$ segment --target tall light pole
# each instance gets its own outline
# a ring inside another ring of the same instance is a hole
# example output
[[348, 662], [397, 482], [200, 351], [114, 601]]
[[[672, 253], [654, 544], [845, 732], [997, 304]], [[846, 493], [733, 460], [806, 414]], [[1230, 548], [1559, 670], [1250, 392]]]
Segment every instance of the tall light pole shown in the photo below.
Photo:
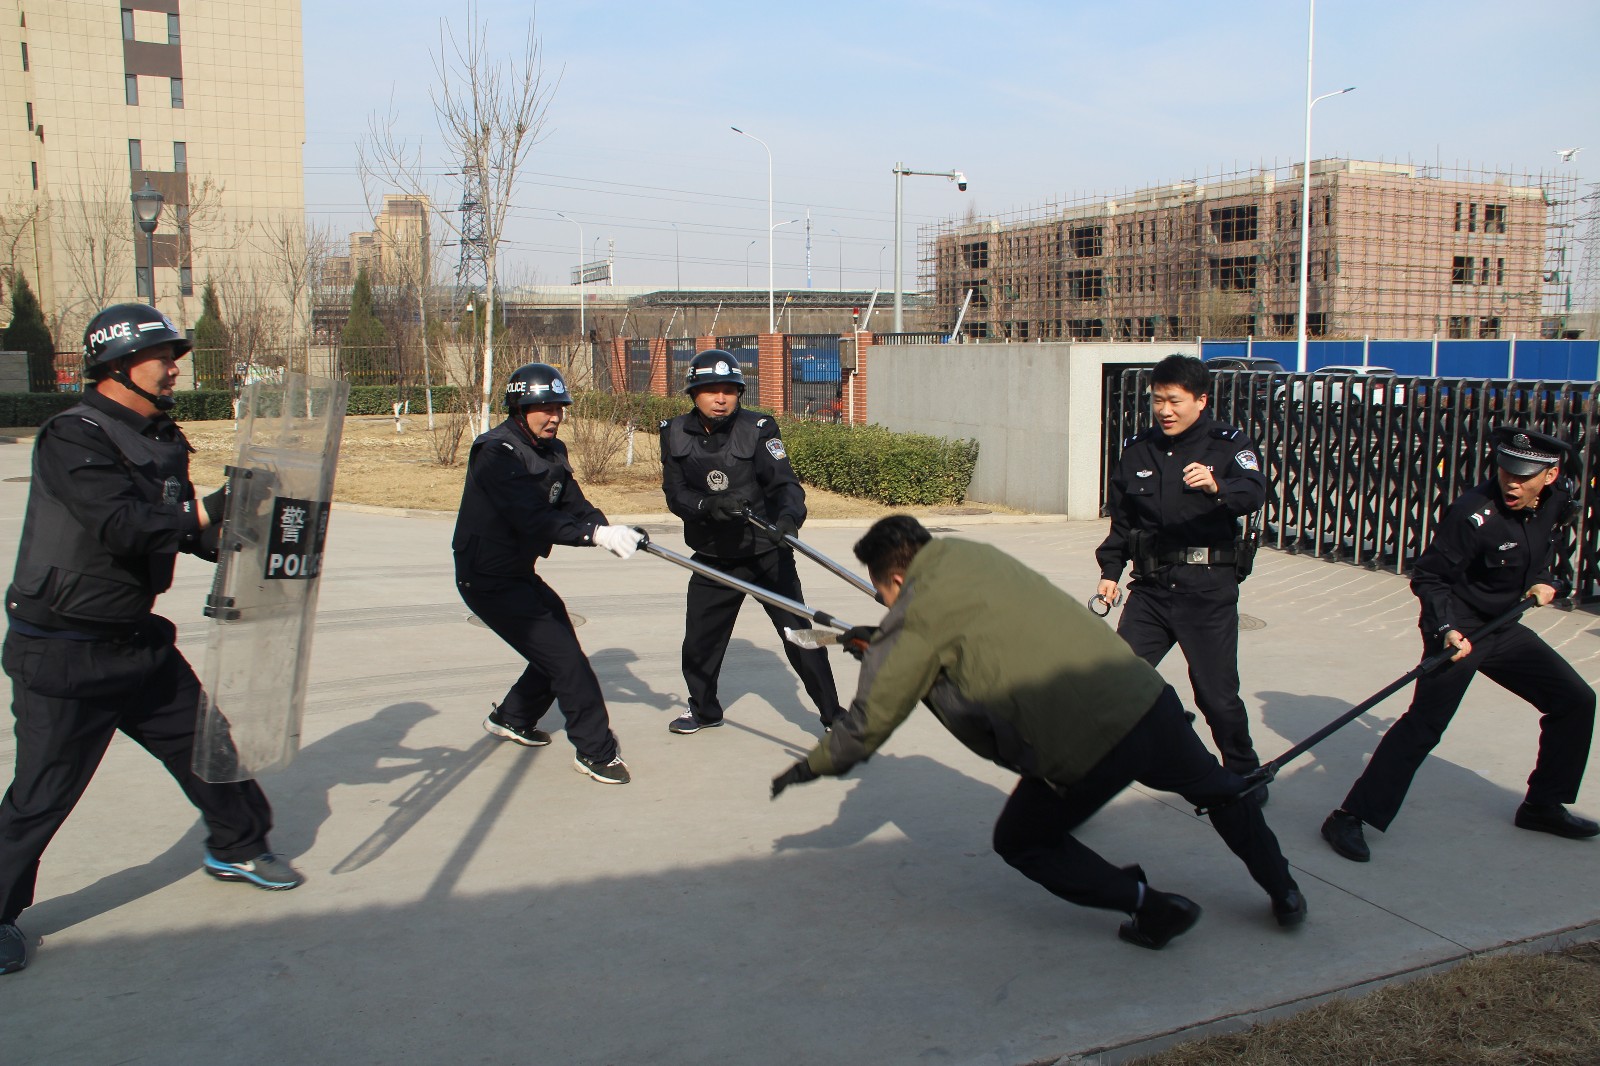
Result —
[[130, 195], [136, 222], [146, 236], [147, 242], [148, 297], [150, 306], [154, 307], [156, 303], [154, 273], [153, 234], [157, 226], [164, 201], [162, 194], [146, 179], [144, 186], [138, 191]]
[[958, 170], [939, 172], [920, 171], [906, 168], [903, 163], [896, 163], [893, 171], [895, 175], [894, 236], [894, 332], [903, 332], [903, 251], [901, 234], [903, 209], [903, 177], [909, 175], [943, 177], [956, 182], [960, 191], [966, 191], [968, 183], [964, 173]]
[[756, 141], [766, 151], [768, 160], [768, 224], [769, 324], [768, 333], [775, 333], [774, 265], [773, 242], [773, 233], [778, 226], [773, 222], [773, 163], [770, 148], [764, 141], [736, 127], [729, 127], [735, 132]]
[[1321, 100], [1353, 91], [1354, 86], [1313, 97], [1313, 77], [1315, 0], [1308, 0], [1308, 34], [1305, 142], [1302, 169], [1301, 224], [1299, 262], [1300, 273], [1297, 316], [1297, 347], [1295, 372], [1304, 373], [1307, 366], [1307, 347], [1308, 287], [1310, 270], [1309, 253], [1309, 223], [1312, 209], [1310, 200], [1311, 170], [1311, 138], [1312, 108]]
[[579, 309], [580, 315], [580, 347], [587, 345], [588, 340], [586, 326], [583, 283], [584, 277], [584, 267], [582, 259], [583, 231], [581, 224], [575, 220], [558, 211], [557, 216], [577, 226], [578, 230], [578, 243], [577, 247], [578, 257], [577, 280]]
[[674, 233], [675, 259], [675, 288], [681, 292], [681, 260], [679, 240], [679, 232], [677, 223], [670, 222]]

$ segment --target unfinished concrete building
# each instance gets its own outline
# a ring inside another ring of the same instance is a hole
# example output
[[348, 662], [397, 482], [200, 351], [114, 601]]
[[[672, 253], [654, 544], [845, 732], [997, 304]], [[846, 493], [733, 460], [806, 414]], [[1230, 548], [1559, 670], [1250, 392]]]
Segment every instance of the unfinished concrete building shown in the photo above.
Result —
[[[945, 223], [922, 231], [923, 283], [933, 289], [940, 320], [950, 329], [966, 305], [961, 331], [970, 338], [1029, 340], [1084, 339], [1169, 339], [1215, 336], [1293, 337], [1297, 332], [1303, 170], [1297, 165], [1143, 189], [1123, 196], [1057, 203], [1007, 216]], [[1556, 331], [1576, 188], [1574, 179], [1469, 172], [1416, 165], [1337, 159], [1312, 163], [1309, 227], [1307, 330], [1312, 336], [1455, 337], [1536, 337]]]

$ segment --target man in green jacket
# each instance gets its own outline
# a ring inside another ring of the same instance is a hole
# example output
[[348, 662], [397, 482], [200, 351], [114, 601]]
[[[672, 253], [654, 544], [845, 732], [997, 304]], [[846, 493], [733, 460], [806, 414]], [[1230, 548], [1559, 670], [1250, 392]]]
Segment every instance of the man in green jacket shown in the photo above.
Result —
[[867, 640], [856, 698], [816, 749], [772, 781], [773, 798], [790, 785], [844, 773], [873, 755], [921, 700], [965, 746], [1022, 776], [994, 827], [994, 848], [1007, 863], [1069, 903], [1131, 913], [1118, 932], [1124, 941], [1157, 950], [1194, 925], [1202, 910], [1190, 898], [1151, 889], [1138, 865], [1119, 869], [1071, 836], [1071, 831], [1134, 781], [1209, 806], [1215, 830], [1269, 895], [1277, 924], [1287, 928], [1303, 922], [1307, 905], [1257, 804], [1225, 801], [1246, 787], [1242, 777], [1222, 766], [1193, 732], [1177, 694], [1104, 623], [1042, 576], [991, 546], [955, 539], [934, 540], [914, 518], [897, 514], [876, 522], [853, 548], [889, 610], [878, 630], [852, 631], [851, 637]]

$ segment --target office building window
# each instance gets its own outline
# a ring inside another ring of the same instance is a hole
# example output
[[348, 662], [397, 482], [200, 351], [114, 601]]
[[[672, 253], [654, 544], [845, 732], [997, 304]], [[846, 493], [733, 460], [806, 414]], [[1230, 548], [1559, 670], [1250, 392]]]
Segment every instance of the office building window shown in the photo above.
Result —
[[1504, 265], [1505, 261], [1503, 257], [1496, 259], [1495, 280], [1495, 285], [1503, 285], [1505, 269]]
[[1504, 234], [1506, 230], [1506, 204], [1485, 204], [1483, 213], [1484, 231], [1490, 233]]
[[140, 140], [134, 139], [129, 139], [128, 144], [130, 170], [135, 172], [143, 170], [142, 159], [142, 144]]
[[22, 70], [27, 73], [30, 69], [28, 50], [28, 46], [26, 42], [20, 42], [21, 50]]
[[32, 180], [32, 187], [35, 191], [39, 188], [38, 173], [38, 165], [36, 161], [30, 161], [31, 174]]
[[1472, 283], [1475, 264], [1474, 257], [1454, 256], [1452, 262], [1452, 269], [1451, 284], [1456, 285], [1464, 285]]
[[170, 79], [171, 95], [171, 107], [174, 109], [184, 109], [184, 104], [183, 83], [182, 79], [176, 78]]
[[168, 13], [167, 18], [168, 39], [167, 44], [176, 46], [180, 44], [179, 19], [179, 15], [174, 13]]
[[34, 117], [33, 105], [30, 101], [25, 103], [26, 113], [26, 117], [27, 127], [30, 132], [34, 130], [35, 126]]
[[1447, 337], [1451, 339], [1462, 339], [1471, 338], [1472, 316], [1449, 316], [1447, 324]]
[[132, 9], [121, 9], [122, 36], [124, 40], [129, 41], [135, 40], [134, 16]]
[[180, 294], [186, 296], [192, 296], [194, 291], [192, 280], [192, 270], [189, 266], [184, 266], [179, 268], [179, 286]]
[[181, 173], [186, 172], [187, 168], [187, 157], [186, 142], [174, 142], [173, 147], [174, 172]]
[[1480, 339], [1496, 339], [1500, 337], [1501, 321], [1499, 317], [1487, 317], [1480, 318], [1478, 333]]
[[130, 106], [137, 106], [139, 103], [139, 88], [137, 75], [127, 74], [125, 77], [125, 92], [126, 104]]
[[136, 288], [137, 296], [142, 299], [149, 299], [151, 295], [151, 289], [150, 268], [146, 266], [138, 266], [136, 270]]

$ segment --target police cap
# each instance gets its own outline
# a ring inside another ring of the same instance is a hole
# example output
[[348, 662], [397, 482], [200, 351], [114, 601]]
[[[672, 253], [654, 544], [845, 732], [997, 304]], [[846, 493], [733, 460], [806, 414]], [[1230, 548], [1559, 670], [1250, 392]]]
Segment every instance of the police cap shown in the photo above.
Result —
[[1494, 448], [1495, 459], [1499, 467], [1518, 477], [1529, 477], [1566, 460], [1570, 453], [1570, 446], [1558, 438], [1543, 432], [1511, 426], [1502, 426], [1491, 430], [1490, 441]]

